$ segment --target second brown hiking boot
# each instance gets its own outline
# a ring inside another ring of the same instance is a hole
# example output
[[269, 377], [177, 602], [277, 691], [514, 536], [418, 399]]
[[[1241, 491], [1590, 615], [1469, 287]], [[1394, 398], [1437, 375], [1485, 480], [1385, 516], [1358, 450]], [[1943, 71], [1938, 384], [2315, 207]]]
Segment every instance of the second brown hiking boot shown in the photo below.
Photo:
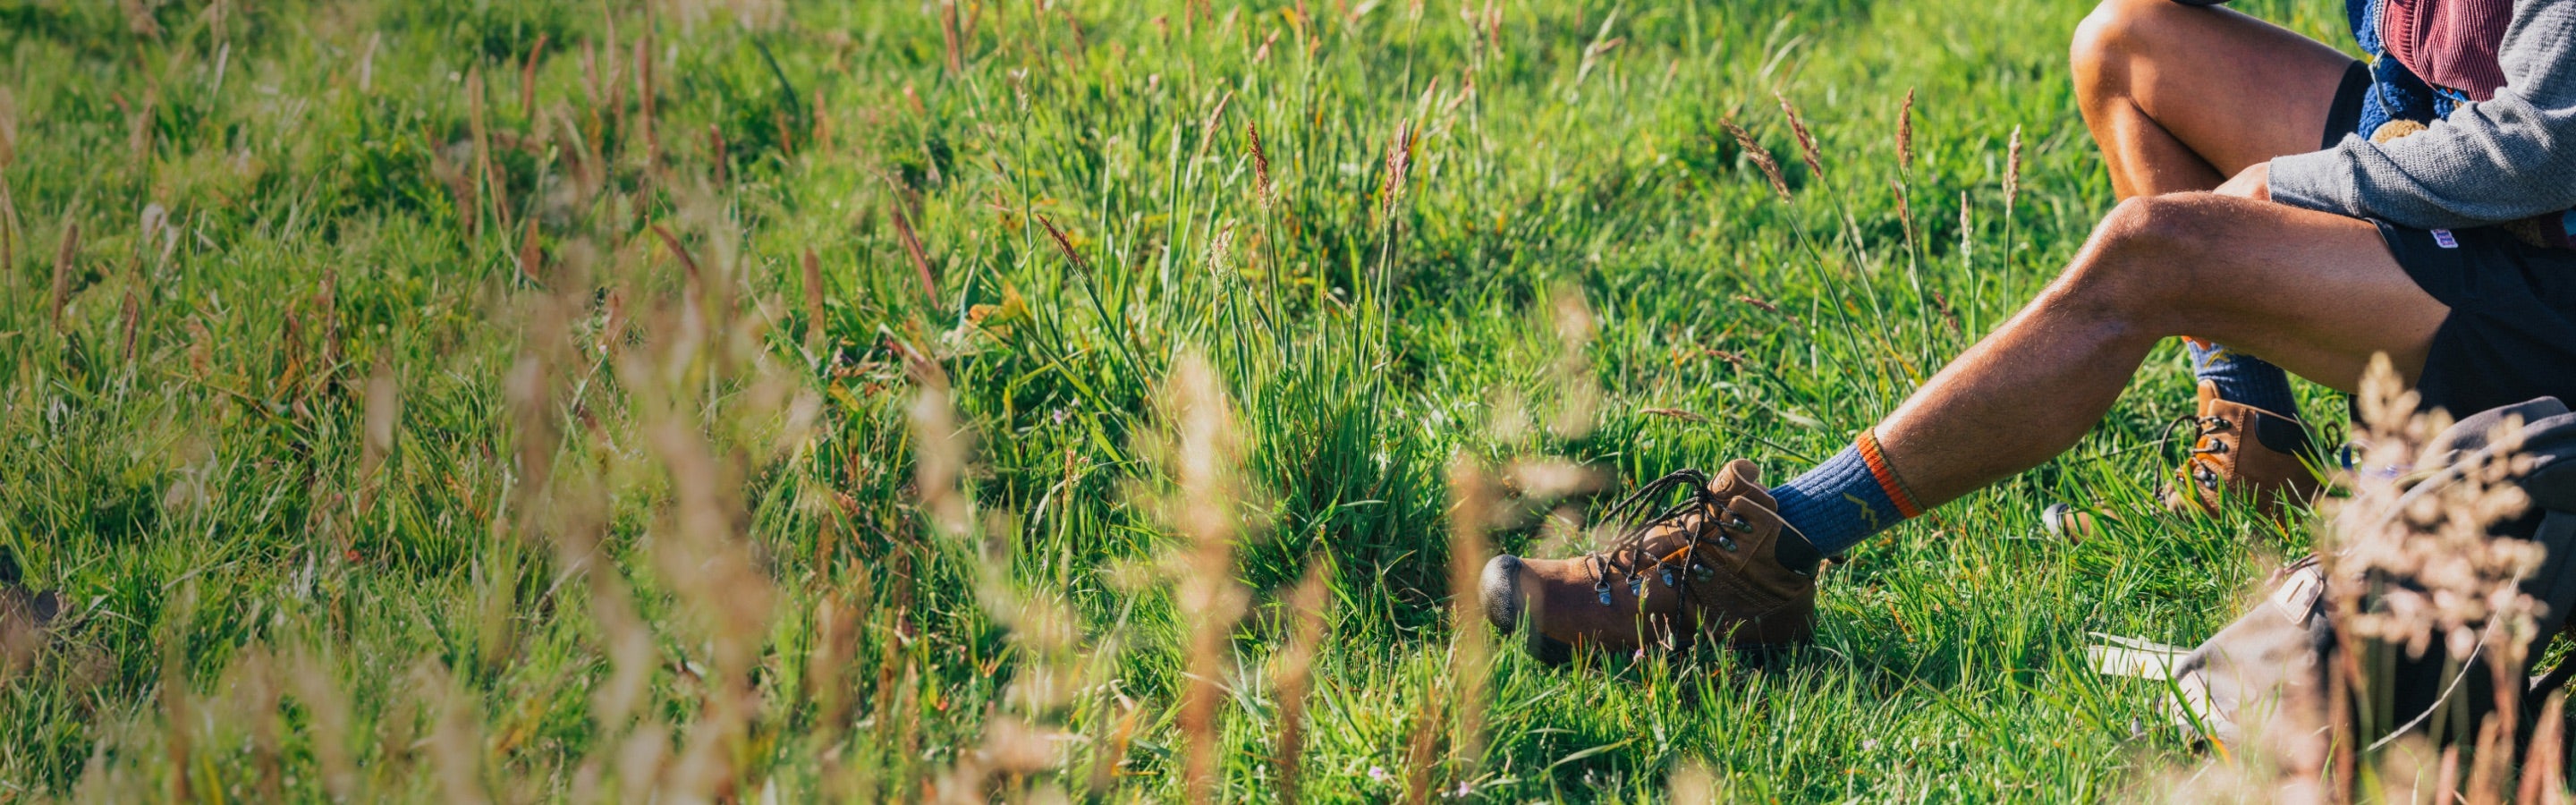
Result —
[[[1608, 519], [1638, 518], [1610, 548], [1567, 559], [1533, 560], [1504, 554], [1489, 561], [1482, 578], [1483, 603], [1490, 620], [1504, 632], [1523, 627], [1532, 652], [1549, 663], [1565, 662], [1577, 648], [1627, 652], [1650, 646], [1680, 647], [1706, 637], [1741, 649], [1802, 643], [1811, 636], [1815, 606], [1815, 558], [1784, 565], [1779, 550], [1784, 540], [1802, 540], [1775, 512], [1776, 502], [1759, 483], [1759, 469], [1738, 459], [1713, 478], [1689, 469], [1645, 485], [1612, 508]], [[1687, 488], [1688, 498], [1666, 506], [1663, 497]]]
[[2309, 464], [2311, 453], [2307, 432], [2296, 420], [2273, 412], [2220, 399], [2214, 382], [2204, 380], [2199, 383], [2196, 421], [2198, 435], [2190, 455], [2163, 494], [2168, 511], [2214, 514], [2227, 494], [2250, 493], [2258, 512], [2268, 517], [2276, 516], [2285, 496], [2301, 503], [2313, 499], [2321, 485]]

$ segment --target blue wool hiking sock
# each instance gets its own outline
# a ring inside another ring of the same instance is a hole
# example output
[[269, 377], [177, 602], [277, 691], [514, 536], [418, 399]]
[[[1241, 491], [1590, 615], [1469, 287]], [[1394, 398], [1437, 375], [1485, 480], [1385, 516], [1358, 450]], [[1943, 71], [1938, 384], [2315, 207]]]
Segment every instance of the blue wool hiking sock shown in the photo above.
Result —
[[[1910, 505], [1910, 497], [1896, 484], [1891, 470], [1883, 480], [1869, 458], [1878, 451], [1873, 437], [1865, 431], [1859, 442], [1769, 492], [1778, 502], [1777, 513], [1821, 555], [1835, 555], [1919, 512]], [[1909, 497], [1909, 505], [1899, 506], [1897, 496]]]
[[2220, 399], [2257, 408], [2292, 419], [2298, 418], [2298, 411], [2286, 373], [2280, 368], [2248, 354], [2234, 351], [2222, 345], [2185, 338], [2185, 345], [2191, 356], [2195, 377], [2215, 383]]

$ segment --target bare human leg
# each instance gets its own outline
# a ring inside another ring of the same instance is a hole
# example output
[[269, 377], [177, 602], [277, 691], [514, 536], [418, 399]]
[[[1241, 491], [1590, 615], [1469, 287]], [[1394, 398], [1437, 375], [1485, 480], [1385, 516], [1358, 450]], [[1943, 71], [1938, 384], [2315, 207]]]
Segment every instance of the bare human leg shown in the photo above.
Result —
[[2020, 313], [1948, 365], [1875, 428], [1888, 462], [1927, 509], [2036, 465], [2073, 446], [2107, 411], [2158, 339], [2195, 332], [2260, 353], [2300, 376], [2343, 390], [2353, 390], [2373, 354], [2386, 352], [2410, 381], [2420, 372], [2435, 331], [2449, 310], [2424, 292], [2400, 269], [2372, 223], [2250, 199], [2193, 193], [2132, 199], [2109, 214], [2065, 272]]
[[1543, 659], [1562, 659], [1580, 645], [1626, 650], [1700, 634], [1741, 646], [1804, 641], [1814, 620], [1816, 562], [1899, 520], [2036, 465], [2072, 446], [2105, 414], [2158, 340], [2187, 333], [2226, 339], [2327, 385], [2351, 389], [2374, 354], [2387, 352], [2409, 378], [2419, 373], [2446, 308], [2414, 285], [2369, 222], [2205, 191], [2246, 166], [2315, 147], [2349, 60], [2328, 48], [2231, 12], [2191, 9], [2164, 0], [2108, 0], [2085, 25], [2075, 51], [2079, 94], [2124, 202], [2105, 219], [2065, 271], [2024, 310], [1947, 366], [1858, 442], [1785, 485], [1764, 490], [1751, 462], [1734, 461], [1710, 476], [1666, 477], [1697, 488], [1695, 501], [1639, 523], [1614, 547], [1559, 561], [1498, 555], [1485, 569], [1481, 593], [1488, 617], [1501, 629], [1530, 625], [1526, 638]]
[[[2078, 29], [2069, 57], [2080, 106], [2120, 199], [2204, 189], [2273, 157], [2317, 149], [2328, 131], [2337, 94], [2358, 63], [2335, 49], [2246, 15], [2222, 8], [2195, 8], [2164, 0], [2103, 0]], [[2312, 496], [2318, 488], [2299, 447], [2306, 441], [2292, 384], [2285, 370], [2241, 344], [2222, 345], [2199, 332], [2185, 341], [2201, 396], [2194, 453], [2165, 489], [2168, 509], [2214, 511], [2223, 496], [2248, 494], [2259, 511]]]
[[2080, 110], [2102, 153], [2118, 198], [2213, 189], [2226, 178], [2254, 164], [2318, 148], [2334, 94], [2353, 58], [2331, 47], [2241, 13], [2222, 8], [2185, 6], [2168, 0], [2105, 0], [2078, 27], [2069, 58]]

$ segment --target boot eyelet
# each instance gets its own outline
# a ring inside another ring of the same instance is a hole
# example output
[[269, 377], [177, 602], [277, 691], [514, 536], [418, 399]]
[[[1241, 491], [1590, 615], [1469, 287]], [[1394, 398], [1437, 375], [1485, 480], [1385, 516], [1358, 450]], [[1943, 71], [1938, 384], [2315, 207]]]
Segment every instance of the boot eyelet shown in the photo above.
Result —
[[1675, 587], [1677, 583], [1676, 573], [1671, 568], [1667, 567], [1660, 570], [1660, 578], [1664, 586], [1671, 588]]
[[1700, 580], [1712, 579], [1715, 573], [1714, 568], [1703, 564], [1697, 564], [1692, 567], [1694, 577]]
[[1738, 547], [1736, 541], [1729, 537], [1721, 534], [1717, 539], [1717, 542], [1721, 548], [1730, 553], [1737, 551]]
[[1632, 597], [1643, 597], [1644, 580], [1641, 576], [1632, 574], [1626, 580], [1628, 589]]

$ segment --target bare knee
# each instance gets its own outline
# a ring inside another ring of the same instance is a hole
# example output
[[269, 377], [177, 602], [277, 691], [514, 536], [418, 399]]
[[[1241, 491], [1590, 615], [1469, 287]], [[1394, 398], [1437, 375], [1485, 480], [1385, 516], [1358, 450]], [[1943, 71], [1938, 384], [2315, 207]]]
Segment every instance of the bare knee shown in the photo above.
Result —
[[2158, 196], [2135, 197], [2121, 201], [2105, 216], [2092, 237], [2107, 249], [2123, 252], [2161, 251], [2193, 241], [2195, 234], [2192, 221], [2205, 215], [2202, 193], [2178, 193]]
[[2070, 48], [2070, 65], [2079, 99], [2088, 107], [2112, 97], [2124, 95], [2127, 66], [2138, 58], [2151, 56], [2155, 33], [2162, 17], [2179, 8], [2170, 0], [2102, 0], [2077, 26]]
[[2188, 304], [2195, 273], [2202, 261], [2194, 257], [2215, 226], [2207, 218], [2222, 211], [2211, 209], [2212, 195], [2195, 193], [2134, 197], [2121, 202], [2104, 219], [2048, 293], [2061, 301], [2145, 325], [2170, 313], [2176, 306]]

